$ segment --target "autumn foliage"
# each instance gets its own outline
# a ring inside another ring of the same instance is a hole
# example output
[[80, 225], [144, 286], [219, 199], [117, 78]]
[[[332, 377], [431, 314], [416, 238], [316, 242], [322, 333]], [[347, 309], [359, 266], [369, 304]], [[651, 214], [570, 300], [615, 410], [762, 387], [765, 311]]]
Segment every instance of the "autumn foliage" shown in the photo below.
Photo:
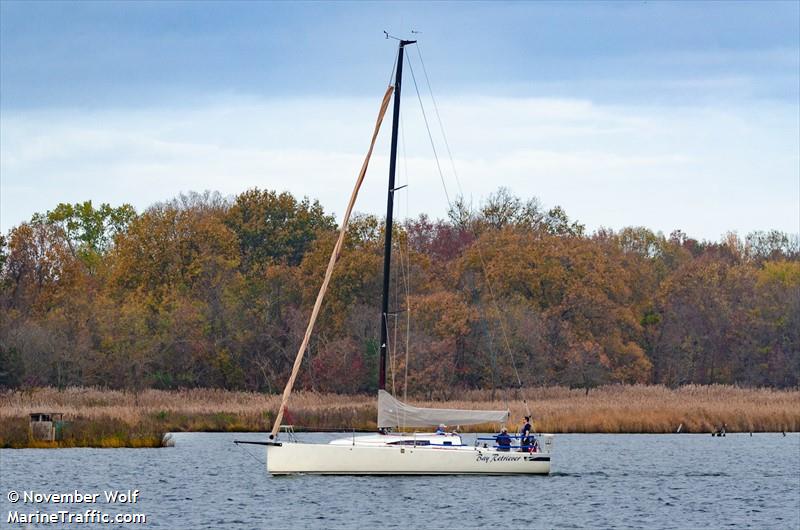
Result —
[[[701, 384], [794, 387], [800, 376], [800, 258], [796, 236], [758, 231], [742, 239], [732, 233], [719, 242], [697, 241], [677, 230], [668, 236], [637, 227], [588, 233], [560, 208], [544, 210], [536, 200], [524, 202], [501, 189], [474, 211], [457, 202], [446, 220], [412, 219], [396, 225], [389, 327], [391, 360], [389, 384], [425, 399], [448, 399], [468, 389], [498, 390], [519, 386], [561, 385], [586, 389], [612, 383]], [[315, 201], [255, 188], [228, 200], [212, 193], [186, 195], [137, 213], [129, 206], [60, 205], [10, 230], [0, 244], [0, 387], [87, 386], [135, 390], [203, 387], [278, 392], [286, 381], [336, 237], [336, 220]], [[340, 393], [371, 393], [376, 387], [383, 238], [381, 220], [369, 215], [354, 218], [298, 382], [300, 389]]]

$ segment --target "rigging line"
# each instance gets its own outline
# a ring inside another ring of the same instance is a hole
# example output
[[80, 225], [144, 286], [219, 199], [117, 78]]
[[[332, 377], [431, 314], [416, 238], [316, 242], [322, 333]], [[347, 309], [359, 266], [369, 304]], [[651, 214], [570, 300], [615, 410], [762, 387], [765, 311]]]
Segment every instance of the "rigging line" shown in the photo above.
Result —
[[[392, 395], [396, 395], [396, 378], [395, 365], [398, 356], [396, 351], [397, 345], [398, 321], [398, 315], [395, 311], [393, 315], [393, 332], [392, 369]], [[400, 286], [400, 279], [395, 275], [395, 296], [395, 305], [399, 299]], [[402, 266], [402, 246], [398, 252], [401, 257], [401, 268]]]
[[410, 284], [410, 253], [406, 262], [407, 272], [405, 285], [406, 289], [405, 296], [406, 294], [406, 303], [407, 307], [406, 316], [406, 335], [405, 350], [404, 373], [404, 400], [407, 400], [408, 380], [408, 370], [410, 355], [410, 320], [411, 316], [410, 293], [409, 282]]
[[405, 351], [404, 374], [404, 400], [407, 400], [408, 380], [408, 370], [410, 358], [410, 341], [411, 319], [410, 288], [410, 276], [411, 272], [410, 261], [410, 250], [407, 255], [406, 266], [407, 270], [405, 286], [406, 304], [407, 309], [406, 314], [406, 334]]
[[[405, 296], [406, 310], [406, 334], [404, 368], [404, 399], [407, 394], [408, 358], [409, 354], [408, 345], [408, 331], [410, 307], [408, 295], [409, 291], [408, 286], [408, 272], [407, 270], [409, 258], [402, 250], [402, 244], [400, 241], [400, 250], [398, 253], [400, 260], [400, 267], [402, 279], [402, 290]], [[397, 327], [395, 329], [395, 341], [397, 341]], [[394, 323], [397, 326], [397, 318]], [[397, 298], [399, 301], [399, 296]]]
[[[502, 311], [496, 298], [492, 287], [480, 242], [476, 242], [478, 253], [482, 268], [483, 276], [489, 290], [490, 296], [495, 307], [498, 313], [498, 319], [506, 348], [510, 357], [519, 388], [523, 388], [517, 365], [513, 352], [510, 345]], [[463, 199], [463, 192], [461, 188], [454, 162], [449, 147], [443, 125], [427, 74], [419, 47], [418, 52], [428, 85], [445, 144], [450, 158], [460, 195]], [[526, 411], [530, 414], [527, 402], [523, 396], [523, 402], [526, 408]], [[414, 77], [413, 70], [409, 61], [409, 65], [412, 72], [412, 78]], [[437, 166], [439, 164], [437, 156]], [[430, 137], [430, 129], [428, 133]]]
[[397, 60], [399, 53], [399, 48], [397, 48], [395, 52], [395, 58], [392, 62], [392, 66], [389, 78], [387, 85], [390, 86], [394, 86], [394, 80], [397, 61]]
[[[392, 341], [390, 341], [389, 334], [389, 328], [388, 315], [384, 313], [383, 318], [384, 322], [383, 323], [387, 331], [386, 341], [386, 345], [387, 355], [389, 359], [389, 363], [390, 373], [392, 380], [392, 391], [394, 394], [394, 369]], [[395, 316], [395, 320], [397, 315], [392, 315]]]
[[[386, 320], [386, 326], [387, 334], [386, 338], [387, 342], [387, 354], [389, 358], [391, 381], [391, 389], [392, 395], [396, 395], [396, 373], [397, 353], [396, 349], [397, 339], [397, 328], [398, 314], [396, 309], [389, 314], [385, 316]], [[393, 280], [394, 286], [394, 304], [399, 298], [399, 279], [396, 274], [389, 280]], [[389, 325], [389, 316], [391, 316], [393, 325], [391, 328]], [[398, 245], [393, 237], [392, 247]]]
[[397, 324], [398, 314], [393, 315], [394, 319], [394, 336], [392, 340], [392, 368], [391, 372], [392, 380], [392, 394], [396, 396], [396, 375], [395, 364], [397, 361], [397, 354], [396, 350], [397, 338]]
[[260, 465], [264, 465], [266, 464], [265, 460], [262, 460], [243, 447], [238, 443], [235, 445], [238, 447], [259, 463]]
[[[408, 230], [406, 228], [406, 251], [407, 257], [406, 264], [403, 265], [401, 251], [401, 269], [404, 273], [404, 281], [406, 300], [406, 326], [404, 370], [404, 390], [403, 399], [407, 402], [408, 378], [408, 370], [410, 350], [410, 320], [411, 316], [410, 295], [410, 240]], [[410, 184], [408, 173], [408, 167], [405, 136], [404, 131], [404, 120], [400, 119], [401, 144], [401, 148], [403, 160], [403, 168], [406, 186]], [[406, 188], [406, 223], [408, 223], [409, 215], [410, 191]], [[401, 108], [401, 117], [403, 112]]]
[[[498, 321], [500, 325], [505, 345], [512, 362], [513, 367], [519, 388], [522, 389], [522, 383], [507, 333], [502, 312], [494, 294], [480, 243], [478, 241], [477, 248], [482, 267], [483, 276], [489, 290], [491, 299], [498, 313]], [[453, 172], [459, 191], [463, 201], [463, 192], [454, 162], [438, 107], [424, 62], [421, 51], [421, 47], [417, 42], [417, 49], [419, 58], [429, 91], [441, 132], [451, 164]], [[530, 414], [527, 403], [523, 394], [523, 402], [526, 408], [526, 411]]]
[[[387, 354], [389, 357], [391, 381], [391, 391], [392, 395], [396, 395], [396, 368], [395, 364], [397, 360], [396, 350], [397, 336], [397, 310], [395, 309], [391, 312], [393, 327], [389, 328], [389, 320], [387, 317]], [[397, 303], [399, 290], [398, 285], [398, 280], [397, 274], [390, 276], [390, 289], [393, 288], [393, 304]], [[394, 254], [394, 249], [398, 244], [392, 236], [392, 248], [391, 250]]]
[[[500, 325], [506, 348], [510, 357], [520, 391], [522, 386], [521, 378], [518, 371], [517, 364], [510, 346], [502, 312], [495, 296], [488, 273], [480, 243], [476, 244], [482, 268], [483, 275], [488, 288], [492, 301], [498, 312], [498, 321]], [[440, 163], [430, 129], [411, 61], [408, 58], [408, 65], [411, 72], [415, 88], [422, 112], [423, 117], [426, 128], [433, 151], [437, 167], [447, 200], [449, 208], [452, 210], [452, 204], [450, 200]], [[522, 400], [528, 414], [531, 414], [527, 402], [523, 393]]]
[[[487, 322], [486, 319], [482, 319], [484, 331], [486, 334], [488, 341], [488, 345], [491, 357], [491, 366], [492, 396], [492, 401], [494, 401], [497, 375], [497, 362], [494, 344], [494, 339]], [[506, 397], [505, 403], [507, 409], [510, 409], [508, 402], [507, 395], [504, 393]]]
[[[484, 259], [483, 254], [480, 249], [480, 242], [477, 242], [478, 252], [481, 263], [485, 281], [489, 290], [490, 296], [498, 313], [498, 320], [506, 348], [509, 354], [517, 381], [519, 390], [522, 390], [522, 383], [514, 356], [511, 348], [506, 329], [502, 312], [496, 298], [490, 281], [489, 280], [488, 271]], [[522, 395], [522, 400], [528, 415], [530, 415], [530, 409], [523, 393]]]
[[[387, 353], [389, 357], [391, 381], [391, 391], [392, 395], [396, 395], [396, 365], [398, 356], [396, 351], [397, 339], [397, 325], [398, 319], [397, 308], [391, 313], [393, 326], [390, 329], [388, 317], [386, 322], [387, 328]], [[393, 298], [395, 307], [399, 298], [399, 277], [396, 273], [389, 278], [393, 288]], [[394, 249], [400, 246], [394, 237], [392, 239], [392, 252], [401, 255], [401, 249]], [[398, 189], [395, 185], [395, 191]], [[390, 330], [391, 332], [391, 341], [390, 338]]]
[[452, 170], [461, 196], [463, 197], [463, 193], [458, 174], [447, 138], [436, 100], [432, 88], [422, 56], [420, 43], [418, 41], [416, 47], [422, 68], [429, 91], [439, 126], [450, 161]]
[[[395, 363], [399, 362], [399, 356], [397, 350], [397, 346], [398, 342], [397, 338], [398, 330], [398, 322], [399, 314], [395, 313], [393, 316], [393, 349], [392, 382], [392, 394], [396, 396], [396, 386], [395, 388], [396, 376]], [[399, 300], [399, 294], [400, 290], [399, 285], [399, 280], [395, 282], [395, 300]]]
[[[477, 247], [484, 279], [489, 290], [489, 294], [497, 310], [498, 320], [508, 354], [511, 359], [511, 364], [514, 369], [514, 374], [517, 379], [518, 388], [522, 390], [522, 379], [517, 368], [517, 363], [508, 338], [502, 310], [497, 302], [483, 255], [479, 241]], [[422, 113], [422, 117], [425, 122], [425, 128], [427, 131], [436, 164], [442, 184], [448, 207], [452, 210], [453, 206], [450, 200], [450, 196], [447, 192], [447, 188], [439, 159], [428, 122], [428, 118], [425, 112], [425, 107], [422, 103], [422, 97], [420, 94], [416, 76], [410, 59], [408, 59], [408, 67], [411, 72], [411, 78], [414, 82], [414, 90], [416, 91]], [[530, 409], [523, 393], [521, 398], [527, 412], [530, 416]], [[463, 191], [461, 194], [463, 199]]]
[[417, 94], [424, 121], [431, 145], [439, 174], [447, 201], [449, 206], [452, 207], [449, 195], [441, 167], [438, 155], [436, 150], [434, 141], [432, 136], [424, 107], [416, 80], [411, 60], [407, 58], [409, 69], [411, 72], [416, 94]]

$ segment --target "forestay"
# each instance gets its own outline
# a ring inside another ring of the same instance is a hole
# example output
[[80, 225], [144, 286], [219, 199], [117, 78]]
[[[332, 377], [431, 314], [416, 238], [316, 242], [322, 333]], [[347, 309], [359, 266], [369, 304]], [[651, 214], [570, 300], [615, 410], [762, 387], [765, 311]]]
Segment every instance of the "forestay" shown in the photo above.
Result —
[[378, 428], [416, 427], [432, 426], [441, 424], [452, 425], [469, 425], [487, 423], [506, 423], [509, 417], [509, 411], [473, 410], [426, 408], [415, 407], [401, 402], [384, 390], [378, 390]]

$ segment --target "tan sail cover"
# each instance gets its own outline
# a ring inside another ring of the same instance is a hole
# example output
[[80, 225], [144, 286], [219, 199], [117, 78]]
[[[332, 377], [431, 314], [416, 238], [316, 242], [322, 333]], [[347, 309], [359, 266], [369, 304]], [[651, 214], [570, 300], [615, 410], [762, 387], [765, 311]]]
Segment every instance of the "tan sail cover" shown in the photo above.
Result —
[[385, 428], [436, 426], [440, 424], [445, 424], [449, 426], [462, 425], [469, 425], [485, 423], [505, 423], [509, 417], [509, 411], [471, 410], [427, 408], [411, 406], [400, 401], [384, 390], [378, 390], [378, 428]]
[[363, 163], [344, 215], [338, 238], [331, 254], [323, 281], [317, 296], [305, 334], [295, 359], [291, 373], [283, 392], [281, 403], [269, 437], [271, 440], [276, 438], [294, 383], [299, 372], [303, 357], [309, 341], [337, 260], [341, 252], [349, 221], [358, 193], [365, 177], [380, 127], [386, 112], [394, 87], [389, 85], [384, 95], [374, 129], [369, 149]]

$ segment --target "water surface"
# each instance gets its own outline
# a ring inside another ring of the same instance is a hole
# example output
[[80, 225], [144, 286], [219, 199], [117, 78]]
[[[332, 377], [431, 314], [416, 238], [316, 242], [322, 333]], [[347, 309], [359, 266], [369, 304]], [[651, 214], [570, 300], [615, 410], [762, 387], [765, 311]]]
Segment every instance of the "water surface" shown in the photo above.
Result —
[[[182, 433], [174, 435], [176, 447], [161, 449], [118, 449], [0, 450], [0, 526], [6, 527], [9, 510], [50, 512], [96, 508], [108, 513], [146, 513], [148, 524], [126, 526], [132, 528], [357, 528], [374, 527], [471, 528], [475, 527], [598, 528], [800, 528], [800, 434], [756, 434], [713, 438], [708, 435], [557, 435], [551, 476], [326, 477], [322, 476], [271, 477], [265, 472], [263, 447], [233, 445], [233, 439], [264, 440], [265, 434]], [[69, 492], [76, 490], [87, 493], [140, 490], [140, 499], [134, 504], [106, 504], [104, 499], [93, 505], [9, 503], [8, 491]], [[299, 435], [307, 441], [328, 441], [334, 434]], [[43, 528], [65, 527], [60, 525], [32, 525]], [[126, 525], [107, 525], [102, 527], [122, 528]]]

